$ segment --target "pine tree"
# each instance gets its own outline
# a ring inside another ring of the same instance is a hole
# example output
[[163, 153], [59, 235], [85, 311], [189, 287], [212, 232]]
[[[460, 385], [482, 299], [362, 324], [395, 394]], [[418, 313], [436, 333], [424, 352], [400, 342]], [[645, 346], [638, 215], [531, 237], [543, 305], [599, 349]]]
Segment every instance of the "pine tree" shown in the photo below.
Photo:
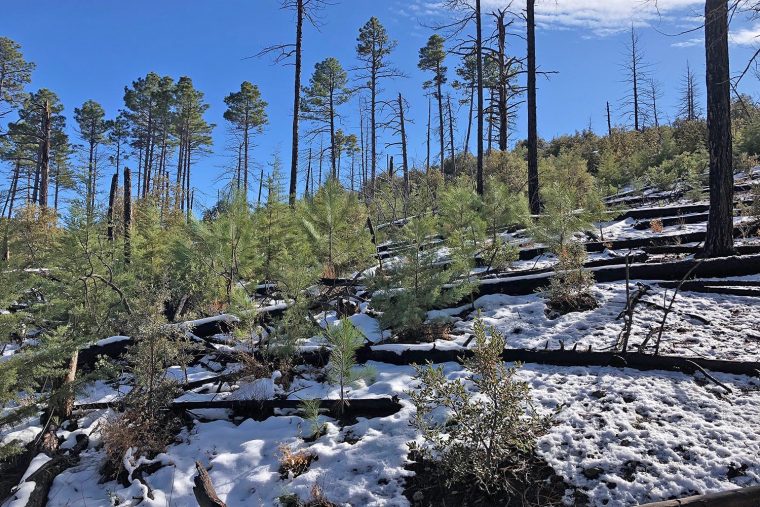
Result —
[[120, 176], [121, 167], [121, 163], [126, 157], [126, 145], [129, 135], [129, 122], [124, 111], [119, 111], [119, 114], [112, 120], [108, 121], [108, 134], [107, 132], [108, 144], [113, 148], [113, 154], [110, 158], [111, 164], [115, 167], [117, 176]]
[[447, 79], [446, 75], [447, 69], [444, 64], [446, 53], [444, 47], [444, 40], [439, 34], [434, 34], [429, 39], [426, 46], [419, 50], [419, 59], [418, 66], [421, 70], [425, 70], [433, 72], [433, 78], [424, 83], [424, 88], [427, 89], [433, 88], [435, 97], [438, 104], [439, 128], [440, 154], [440, 168], [442, 172], [445, 160], [444, 135], [445, 131], [444, 126], [442, 85], [446, 83]]
[[31, 82], [31, 74], [35, 67], [33, 63], [27, 62], [24, 58], [21, 52], [21, 46], [14, 41], [6, 37], [0, 37], [0, 118], [4, 117], [12, 110], [23, 103], [25, 97], [23, 91], [25, 85]]
[[[375, 290], [371, 306], [383, 313], [379, 320], [384, 328], [390, 328], [402, 333], [419, 329], [425, 320], [427, 311], [435, 307], [457, 302], [472, 289], [470, 285], [462, 282], [461, 278], [466, 275], [468, 270], [456, 269], [456, 264], [448, 269], [442, 268], [436, 249], [425, 248], [430, 240], [439, 231], [436, 219], [432, 215], [415, 216], [400, 230], [398, 240], [407, 246], [399, 263], [388, 270], [386, 275], [377, 276], [372, 284]], [[443, 289], [446, 284], [454, 284], [449, 288]]]
[[537, 113], [536, 90], [536, 75], [537, 71], [535, 41], [535, 0], [527, 0], [526, 7], [527, 68], [527, 91], [528, 125], [527, 144], [528, 176], [528, 195], [531, 214], [539, 214], [541, 210], [539, 183], [538, 152]]
[[[246, 81], [241, 84], [240, 91], [231, 93], [224, 99], [227, 109], [224, 113], [224, 117], [231, 125], [234, 132], [242, 138], [242, 148], [240, 154], [243, 158], [237, 162], [242, 174], [242, 190], [244, 198], [248, 200], [249, 190], [249, 159], [251, 140], [251, 135], [255, 133], [261, 133], [268, 122], [266, 111], [267, 103], [262, 99], [258, 86]], [[239, 172], [236, 177], [236, 184], [238, 191], [241, 187], [241, 180]]]
[[463, 153], [469, 153], [469, 149], [472, 126], [472, 122], [475, 103], [475, 94], [477, 87], [477, 62], [476, 57], [472, 52], [463, 57], [461, 63], [456, 69], [456, 74], [462, 80], [455, 80], [452, 84], [453, 88], [465, 91], [465, 97], [460, 100], [460, 104], [468, 105], [468, 118], [466, 134], [463, 149]]
[[212, 144], [211, 133], [215, 125], [207, 123], [203, 117], [209, 105], [205, 103], [203, 93], [195, 89], [191, 79], [183, 76], [179, 80], [175, 89], [176, 113], [174, 117], [176, 138], [179, 144], [179, 152], [176, 176], [175, 199], [175, 207], [185, 211], [189, 222], [193, 206], [192, 200], [191, 167], [195, 157], [207, 152]]
[[317, 27], [317, 13], [330, 3], [325, 0], [282, 0], [282, 8], [296, 11], [295, 36], [295, 42], [290, 44], [277, 44], [264, 49], [257, 55], [275, 54], [275, 60], [279, 62], [294, 57], [294, 93], [292, 127], [292, 140], [291, 165], [288, 200], [291, 207], [295, 206], [298, 174], [299, 148], [299, 121], [302, 109], [301, 102], [301, 95], [302, 91], [301, 80], [303, 48], [303, 30], [305, 22]]
[[325, 337], [330, 349], [330, 360], [327, 366], [328, 378], [330, 382], [339, 386], [340, 392], [340, 403], [341, 411], [350, 404], [346, 397], [346, 389], [357, 380], [370, 376], [374, 373], [367, 367], [357, 370], [356, 365], [356, 352], [363, 345], [364, 337], [360, 331], [347, 319], [342, 319], [339, 325], [326, 328]]
[[439, 212], [442, 229], [452, 260], [460, 271], [469, 271], [474, 265], [476, 255], [484, 246], [486, 235], [486, 221], [480, 216], [483, 203], [473, 187], [472, 183], [464, 177], [447, 185], [440, 195], [439, 204]]
[[100, 104], [89, 99], [80, 107], [74, 109], [74, 117], [78, 125], [79, 134], [86, 144], [87, 154], [86, 189], [85, 198], [87, 214], [91, 221], [94, 212], [96, 189], [97, 191], [98, 172], [97, 163], [99, 159], [98, 148], [105, 140], [109, 125], [105, 118], [105, 112]]
[[402, 76], [400, 71], [390, 66], [388, 58], [397, 45], [396, 41], [389, 38], [385, 28], [374, 15], [360, 30], [357, 40], [357, 56], [361, 63], [360, 72], [357, 78], [366, 81], [366, 86], [370, 92], [370, 100], [369, 104], [370, 114], [370, 130], [369, 134], [370, 154], [370, 176], [371, 188], [374, 188], [376, 174], [377, 152], [377, 124], [376, 113], [381, 81]]
[[347, 274], [352, 270], [365, 267], [374, 252], [369, 235], [365, 228], [366, 218], [366, 210], [356, 195], [345, 191], [338, 181], [331, 178], [317, 192], [311, 200], [303, 205], [300, 212], [302, 224], [316, 256], [323, 265], [323, 273], [326, 278], [337, 278]]
[[482, 253], [485, 263], [488, 268], [504, 269], [511, 262], [518, 259], [518, 252], [516, 248], [502, 240], [500, 232], [509, 227], [517, 225], [527, 225], [530, 221], [530, 214], [526, 197], [523, 193], [513, 193], [507, 184], [492, 178], [486, 187], [481, 215], [486, 224], [488, 236], [488, 242]]
[[23, 106], [18, 112], [19, 120], [9, 125], [9, 134], [28, 147], [35, 146], [37, 150], [32, 157], [32, 176], [33, 180], [31, 201], [37, 203], [44, 208], [48, 205], [51, 159], [55, 149], [68, 149], [57, 144], [67, 142], [65, 134], [65, 118], [62, 114], [63, 106], [55, 93], [47, 89], [42, 89], [30, 94], [25, 100]]
[[698, 99], [699, 92], [697, 85], [697, 79], [687, 60], [686, 70], [682, 82], [680, 91], [679, 108], [678, 114], [679, 118], [689, 121], [698, 119], [701, 114], [701, 110]]
[[304, 88], [304, 100], [302, 104], [302, 118], [314, 122], [316, 126], [311, 132], [311, 137], [327, 132], [330, 137], [330, 149], [331, 175], [334, 179], [337, 174], [337, 163], [336, 124], [340, 117], [338, 107], [346, 103], [350, 98], [350, 91], [347, 85], [347, 74], [336, 58], [328, 58], [316, 64], [309, 86]]
[[139, 152], [137, 174], [137, 196], [142, 197], [146, 196], [149, 183], [149, 175], [154, 162], [154, 155], [157, 133], [158, 103], [162, 85], [162, 79], [158, 74], [151, 72], [144, 78], [139, 78], [132, 83], [132, 88], [125, 87], [124, 100], [126, 108], [126, 117], [131, 124], [132, 142], [132, 148]]

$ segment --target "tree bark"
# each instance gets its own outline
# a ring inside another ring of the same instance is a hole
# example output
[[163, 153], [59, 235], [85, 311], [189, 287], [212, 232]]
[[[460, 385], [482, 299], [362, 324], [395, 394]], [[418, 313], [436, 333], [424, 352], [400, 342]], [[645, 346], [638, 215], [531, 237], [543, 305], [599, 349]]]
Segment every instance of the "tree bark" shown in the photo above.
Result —
[[245, 119], [244, 135], [243, 172], [244, 170], [243, 179], [243, 185], [245, 200], [246, 204], [248, 201], [248, 189], [249, 167], [249, 112], [246, 106]]
[[7, 220], [5, 227], [3, 242], [3, 261], [8, 262], [10, 259], [10, 247], [9, 243], [10, 229], [10, 222], [12, 217], [13, 209], [18, 187], [18, 182], [20, 175], [20, 158], [17, 157], [11, 187], [9, 191], [9, 199], [7, 213]]
[[536, 94], [536, 65], [535, 42], [535, 19], [534, 14], [535, 0], [528, 0], [526, 10], [527, 32], [527, 58], [528, 64], [527, 87], [528, 127], [528, 189], [530, 209], [532, 214], [539, 214], [541, 210], [539, 191], [538, 155], [537, 117]]
[[612, 134], [611, 118], [609, 101], [608, 100], [606, 104], [607, 120], [608, 132], [608, 136], [611, 136]]
[[508, 80], [506, 64], [506, 28], [505, 19], [506, 11], [499, 11], [497, 18], [498, 42], [499, 85], [498, 92], [499, 132], [499, 151], [507, 151], [508, 125], [508, 106], [507, 102], [508, 86]]
[[131, 258], [131, 234], [132, 214], [131, 191], [131, 172], [129, 168], [125, 166], [124, 173], [124, 251], [125, 263], [129, 265]]
[[439, 125], [440, 129], [439, 132], [440, 154], [440, 171], [445, 176], [444, 168], [445, 160], [445, 146], [444, 139], [445, 131], [443, 109], [441, 74], [440, 64], [438, 64], [436, 72], [437, 95], [439, 119]]
[[336, 151], [335, 132], [335, 121], [334, 98], [334, 92], [335, 91], [331, 90], [329, 100], [330, 128], [330, 142], [331, 164], [331, 178], [337, 178], [336, 165], [337, 155]]
[[432, 110], [430, 97], [428, 97], [429, 106], [428, 111], [427, 132], [426, 151], [427, 149], [426, 162], [426, 174], [430, 173], [431, 159], [431, 108]]
[[49, 174], [50, 159], [51, 135], [51, 113], [49, 101], [46, 100], [44, 104], [43, 117], [43, 136], [41, 146], [40, 180], [39, 195], [39, 205], [43, 210], [47, 208], [48, 202]]
[[289, 202], [290, 206], [295, 206], [296, 196], [298, 171], [299, 143], [299, 123], [301, 84], [302, 46], [302, 35], [304, 15], [304, 0], [297, 0], [297, 15], [296, 38], [295, 61], [294, 94], [292, 138], [291, 170], [289, 188]]
[[118, 173], [115, 173], [112, 178], [110, 190], [109, 195], [109, 202], [107, 218], [107, 234], [109, 242], [114, 242], [114, 211], [115, 199], [118, 183]]
[[403, 172], [404, 198], [404, 213], [406, 218], [409, 195], [409, 190], [408, 157], [406, 135], [404, 111], [403, 100], [400, 92], [398, 96], [398, 101], [400, 121], [400, 128], [402, 152]]
[[637, 66], [638, 60], [638, 55], [637, 42], [633, 26], [631, 29], [631, 65], [633, 93], [634, 128], [636, 131], [640, 131], [639, 114], [638, 85], [638, 70]]
[[194, 484], [193, 491], [197, 502], [200, 507], [226, 507], [225, 503], [219, 499], [209, 475], [204, 466], [198, 461], [195, 462], [197, 473], [194, 479]]
[[733, 190], [732, 147], [728, 37], [728, 11], [727, 0], [706, 0], [705, 9], [705, 33], [708, 145], [710, 164], [710, 207], [704, 251], [706, 257], [715, 257], [731, 255], [734, 251], [733, 240]]
[[476, 33], [477, 80], [478, 108], [478, 132], [476, 181], [477, 191], [478, 195], [483, 195], [484, 191], [483, 172], [483, 164], [484, 160], [483, 151], [483, 85], [482, 52], [482, 27], [481, 4], [480, 0], [475, 0]]
[[371, 159], [370, 163], [371, 169], [371, 195], [374, 195], [376, 172], [376, 143], [377, 139], [376, 128], [376, 120], [377, 80], [374, 59], [373, 60], [373, 64], [371, 81], [370, 85], [371, 89], [371, 121], [370, 129]]
[[[455, 148], [454, 139], [454, 134], [453, 117], [451, 105], [451, 98], [449, 94], [447, 97], [447, 104], [449, 120], [449, 129], [450, 151], [452, 162], [452, 176], [455, 177], [457, 172], [456, 169]], [[479, 177], [482, 178], [482, 171]]]

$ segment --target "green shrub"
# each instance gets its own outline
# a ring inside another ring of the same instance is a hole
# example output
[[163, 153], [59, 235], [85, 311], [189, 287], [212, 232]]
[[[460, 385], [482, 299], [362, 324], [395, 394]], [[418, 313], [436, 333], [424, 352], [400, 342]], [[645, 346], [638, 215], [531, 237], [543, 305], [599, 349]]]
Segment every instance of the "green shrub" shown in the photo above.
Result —
[[437, 249], [428, 244], [438, 231], [436, 218], [429, 215], [413, 218], [400, 230], [398, 241], [407, 246], [397, 263], [376, 276], [370, 283], [374, 291], [371, 307], [382, 312], [380, 319], [382, 328], [392, 328], [400, 333], [419, 329], [425, 320], [426, 312], [435, 307], [455, 303], [471, 292], [472, 286], [462, 280], [470, 270], [456, 264], [445, 268], [441, 265]]
[[475, 343], [472, 356], [464, 361], [467, 372], [463, 378], [447, 380], [442, 368], [429, 365], [416, 367], [419, 388], [407, 391], [417, 411], [411, 423], [421, 434], [423, 443], [417, 450], [440, 466], [441, 476], [449, 488], [473, 479], [485, 491], [509, 490], [511, 481], [526, 469], [538, 437], [549, 427], [551, 419], [538, 414], [533, 406], [529, 385], [516, 379], [518, 366], [507, 368], [501, 357], [505, 344], [505, 338], [493, 329], [489, 338], [482, 321], [477, 320], [474, 327]]

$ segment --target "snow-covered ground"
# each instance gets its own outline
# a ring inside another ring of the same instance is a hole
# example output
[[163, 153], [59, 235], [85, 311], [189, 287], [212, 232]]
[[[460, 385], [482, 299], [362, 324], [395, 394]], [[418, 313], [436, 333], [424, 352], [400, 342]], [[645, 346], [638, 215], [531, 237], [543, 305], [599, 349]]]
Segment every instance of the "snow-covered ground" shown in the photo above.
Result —
[[[621, 506], [760, 484], [760, 378], [712, 373], [717, 380], [733, 390], [729, 393], [701, 375], [607, 367], [567, 367], [525, 364], [517, 375], [531, 386], [536, 407], [548, 414], [560, 408], [554, 424], [538, 441], [537, 452], [570, 487], [566, 501], [572, 505], [572, 488], [587, 496], [591, 506]], [[232, 419], [225, 409], [197, 411], [198, 419], [182, 429], [175, 441], [152, 461], [164, 465], [125, 486], [115, 481], [101, 483], [100, 468], [105, 458], [99, 432], [106, 420], [116, 415], [110, 408], [80, 412], [74, 431], [59, 430], [64, 448], [72, 446], [80, 433], [91, 439], [78, 464], [57, 476], [49, 495], [49, 506], [196, 506], [193, 488], [196, 460], [206, 467], [218, 494], [229, 506], [276, 505], [279, 497], [293, 493], [307, 500], [316, 484], [330, 501], [340, 505], [405, 506], [404, 483], [408, 475], [408, 442], [420, 439], [409, 423], [414, 412], [406, 391], [415, 388], [414, 367], [369, 362], [372, 374], [347, 388], [348, 398], [399, 397], [402, 409], [391, 416], [366, 419], [345, 426], [323, 416], [327, 431], [317, 439], [308, 439], [310, 423], [291, 411], [261, 421]], [[468, 345], [476, 317], [505, 335], [508, 348], [592, 348], [597, 351], [612, 350], [618, 342], [626, 298], [625, 282], [599, 283], [594, 289], [598, 308], [549, 319], [542, 295], [487, 295], [468, 306], [430, 311], [429, 320], [449, 320], [452, 334], [433, 343], [411, 344], [394, 343], [391, 332], [382, 329], [365, 301], [349, 319], [377, 349], [461, 349]], [[756, 362], [760, 356], [760, 298], [684, 291], [679, 293], [663, 330], [661, 354]], [[270, 377], [206, 384], [181, 394], [179, 401], [339, 398], [340, 388], [325, 381], [324, 372], [312, 367], [298, 367], [290, 385], [282, 387], [278, 371]], [[630, 343], [633, 349], [658, 328], [673, 291], [643, 280], [652, 287], [636, 310]], [[166, 375], [180, 383], [201, 383], [242, 368], [211, 355], [188, 368], [170, 367]], [[669, 226], [659, 233], [634, 228], [635, 219], [604, 223], [605, 240], [675, 235], [706, 230], [704, 223]], [[77, 404], [118, 401], [130, 391], [130, 377], [125, 375], [116, 380], [91, 382], [77, 396]], [[317, 456], [302, 476], [280, 478], [279, 461], [282, 445]], [[2, 430], [0, 440], [28, 442], [40, 432], [39, 419], [31, 418], [15, 427]], [[547, 255], [513, 263], [511, 271], [552, 267], [554, 256]], [[236, 344], [232, 336], [216, 336], [213, 345], [219, 351], [246, 350], [251, 344]], [[342, 325], [333, 310], [314, 316], [322, 327]], [[463, 378], [466, 373], [459, 363], [441, 364], [448, 379]], [[30, 490], [27, 483], [2, 507], [22, 505]], [[150, 462], [144, 457], [127, 455], [124, 465], [129, 470]], [[321, 336], [315, 336], [301, 346], [305, 352], [327, 345]], [[504, 239], [516, 244], [530, 244], [523, 232], [503, 234]], [[620, 253], [607, 251], [588, 255], [591, 260], [604, 260]], [[261, 305], [283, 310], [287, 303], [269, 299]], [[201, 325], [234, 318], [226, 316], [192, 322]], [[101, 346], [127, 338], [115, 336], [101, 341]], [[19, 349], [16, 343], [3, 351], [5, 358]], [[446, 248], [436, 250], [439, 260], [446, 260]], [[33, 467], [43, 466], [44, 456], [34, 460]], [[759, 281], [760, 274], [741, 279]], [[398, 258], [386, 259], [391, 266]]]

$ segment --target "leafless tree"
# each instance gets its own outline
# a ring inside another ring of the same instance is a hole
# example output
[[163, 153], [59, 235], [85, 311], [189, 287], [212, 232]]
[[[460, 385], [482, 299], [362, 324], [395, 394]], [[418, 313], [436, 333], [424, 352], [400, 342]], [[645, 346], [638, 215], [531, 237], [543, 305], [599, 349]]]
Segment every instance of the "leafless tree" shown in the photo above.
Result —
[[323, 8], [333, 3], [324, 0], [281, 0], [281, 9], [296, 11], [296, 29], [295, 42], [269, 46], [260, 51], [256, 56], [273, 55], [275, 62], [279, 63], [288, 61], [293, 57], [295, 66], [294, 81], [294, 91], [292, 137], [291, 168], [289, 188], [289, 202], [292, 207], [295, 203], [298, 172], [299, 144], [299, 120], [301, 93], [302, 49], [304, 20], [316, 28], [320, 26], [318, 15]]
[[699, 97], [699, 92], [697, 83], [697, 79], [691, 68], [687, 60], [686, 71], [681, 83], [679, 109], [678, 116], [686, 120], [693, 120], [699, 117], [701, 113], [698, 99]]
[[631, 25], [630, 39], [626, 46], [626, 60], [622, 67], [625, 74], [624, 82], [630, 87], [629, 92], [623, 99], [624, 114], [628, 121], [632, 121], [635, 130], [639, 131], [643, 128], [645, 121], [643, 107], [642, 94], [648, 78], [649, 66], [645, 63], [643, 51], [641, 49], [639, 36], [636, 32], [635, 28]]

